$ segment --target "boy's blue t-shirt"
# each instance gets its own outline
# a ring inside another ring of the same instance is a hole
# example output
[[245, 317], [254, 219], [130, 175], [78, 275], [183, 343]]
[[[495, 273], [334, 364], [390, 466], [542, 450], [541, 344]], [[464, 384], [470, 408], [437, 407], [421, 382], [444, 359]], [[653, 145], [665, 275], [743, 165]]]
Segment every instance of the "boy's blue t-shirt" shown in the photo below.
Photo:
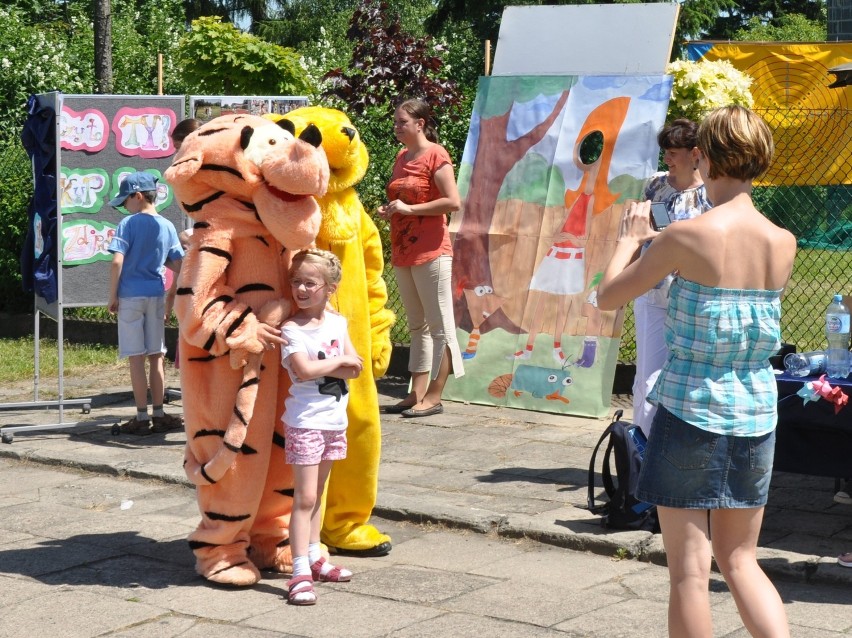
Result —
[[121, 220], [108, 247], [109, 252], [124, 254], [124, 259], [118, 287], [118, 298], [139, 297], [157, 297], [165, 294], [165, 261], [181, 259], [184, 255], [174, 225], [168, 220], [157, 214], [137, 213], [128, 216]]

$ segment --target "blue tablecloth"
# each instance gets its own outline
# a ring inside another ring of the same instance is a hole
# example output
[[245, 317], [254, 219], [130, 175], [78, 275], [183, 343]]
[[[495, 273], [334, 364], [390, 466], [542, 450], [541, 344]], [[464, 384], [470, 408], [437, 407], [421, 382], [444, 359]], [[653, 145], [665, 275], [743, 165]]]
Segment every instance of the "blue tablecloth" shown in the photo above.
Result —
[[[820, 377], [794, 377], [786, 374], [777, 375], [778, 395], [778, 422], [774, 470], [838, 478], [852, 478], [852, 401], [836, 415], [834, 404], [823, 399], [805, 404], [803, 399], [795, 393], [807, 382]], [[832, 386], [839, 386], [852, 400], [852, 379], [828, 379]]]

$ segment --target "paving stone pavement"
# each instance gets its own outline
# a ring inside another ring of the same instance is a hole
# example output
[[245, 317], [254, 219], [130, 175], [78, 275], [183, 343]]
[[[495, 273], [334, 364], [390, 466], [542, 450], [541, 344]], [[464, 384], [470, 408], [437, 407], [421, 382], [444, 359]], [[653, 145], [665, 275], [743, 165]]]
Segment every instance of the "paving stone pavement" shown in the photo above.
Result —
[[[349, 559], [356, 578], [347, 585], [320, 585], [320, 602], [314, 609], [293, 609], [281, 601], [287, 578], [271, 574], [249, 591], [212, 588], [194, 574], [185, 538], [199, 520], [192, 492], [181, 470], [184, 433], [112, 436], [110, 426], [133, 415], [129, 382], [119, 373], [108, 379], [66, 379], [66, 396], [92, 397], [90, 414], [66, 407], [64, 419], [78, 424], [69, 428], [9, 433], [16, 426], [57, 422], [57, 411], [31, 408], [0, 411], [0, 423], [11, 442], [0, 446], [0, 611], [0, 636], [226, 636], [238, 628], [240, 636], [665, 636], [667, 583], [661, 537], [645, 532], [610, 532], [601, 528], [597, 518], [585, 510], [587, 465], [591, 450], [607, 421], [446, 402], [444, 414], [426, 418], [383, 417], [383, 454], [376, 518], [394, 539], [394, 552], [382, 559]], [[836, 565], [835, 555], [852, 549], [852, 507], [833, 503], [833, 479], [780, 473], [774, 476], [760, 548], [760, 563], [782, 592], [795, 637], [852, 635], [851, 570]], [[712, 586], [716, 636], [746, 636], [724, 582], [716, 576]], [[405, 392], [400, 380], [389, 379], [380, 383], [381, 403], [392, 403]], [[614, 396], [612, 404], [630, 414], [628, 397]], [[3, 390], [2, 401], [28, 401], [28, 397]], [[169, 370], [169, 384], [177, 388], [176, 372]], [[179, 412], [179, 398], [166, 410]]]

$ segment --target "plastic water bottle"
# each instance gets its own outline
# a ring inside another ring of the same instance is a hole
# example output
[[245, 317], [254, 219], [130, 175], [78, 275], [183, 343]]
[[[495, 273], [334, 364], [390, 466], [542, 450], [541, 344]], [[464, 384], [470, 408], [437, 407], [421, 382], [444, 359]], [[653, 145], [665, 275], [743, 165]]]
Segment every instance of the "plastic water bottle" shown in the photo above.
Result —
[[836, 293], [826, 312], [826, 334], [828, 345], [826, 353], [826, 372], [829, 377], [838, 378], [847, 378], [849, 371], [850, 312], [843, 304], [841, 295]]
[[826, 357], [824, 352], [820, 351], [814, 351], [803, 353], [790, 353], [785, 356], [783, 362], [786, 372], [792, 376], [798, 377], [802, 377], [822, 374], [826, 372]]

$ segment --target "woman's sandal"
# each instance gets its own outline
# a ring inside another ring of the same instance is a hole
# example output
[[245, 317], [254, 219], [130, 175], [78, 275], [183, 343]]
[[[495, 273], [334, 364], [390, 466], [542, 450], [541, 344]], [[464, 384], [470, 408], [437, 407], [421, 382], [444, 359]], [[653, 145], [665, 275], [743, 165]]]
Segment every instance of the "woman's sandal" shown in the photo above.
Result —
[[293, 605], [304, 606], [313, 605], [317, 602], [317, 597], [313, 587], [313, 576], [303, 575], [291, 577], [288, 586], [288, 591], [287, 600], [289, 604]]
[[338, 566], [334, 566], [324, 574], [321, 569], [327, 562], [325, 558], [321, 558], [311, 565], [311, 570], [314, 581], [325, 582], [349, 582], [353, 574], [349, 570]]

